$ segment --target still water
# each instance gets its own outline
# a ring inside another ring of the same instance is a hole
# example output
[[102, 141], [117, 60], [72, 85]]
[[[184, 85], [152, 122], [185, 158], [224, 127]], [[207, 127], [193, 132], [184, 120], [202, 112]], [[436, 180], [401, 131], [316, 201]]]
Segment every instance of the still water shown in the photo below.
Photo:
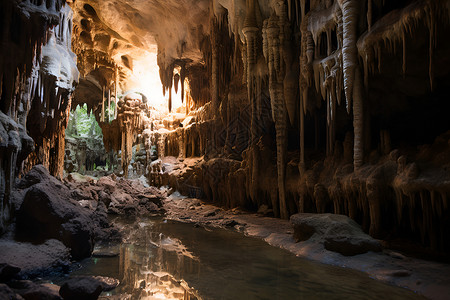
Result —
[[112, 299], [384, 299], [422, 299], [418, 295], [406, 290], [381, 283], [371, 279], [361, 272], [320, 264], [296, 257], [287, 251], [270, 246], [256, 238], [245, 237], [241, 234], [228, 230], [212, 230], [187, 224], [157, 219], [143, 219], [131, 221], [119, 217], [115, 222], [121, 225], [129, 238], [123, 244], [97, 249], [101, 252], [115, 252], [120, 254], [114, 257], [93, 257], [83, 261], [79, 270], [75, 271], [72, 275], [96, 275], [113, 277], [121, 280], [121, 284], [113, 291], [101, 295]]

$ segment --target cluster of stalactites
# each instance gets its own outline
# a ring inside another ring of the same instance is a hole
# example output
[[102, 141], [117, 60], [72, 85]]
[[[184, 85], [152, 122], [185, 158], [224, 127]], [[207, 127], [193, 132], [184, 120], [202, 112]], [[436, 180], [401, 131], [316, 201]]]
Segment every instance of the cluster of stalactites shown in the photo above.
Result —
[[[0, 154], [0, 196], [0, 233], [10, 218], [10, 211], [9, 194], [17, 174], [37, 161], [31, 156], [38, 157], [36, 153], [41, 152], [43, 156], [49, 156], [49, 148], [35, 150], [35, 145], [39, 146], [45, 144], [50, 145], [52, 141], [57, 151], [53, 165], [48, 158], [46, 166], [56, 176], [60, 170], [58, 160], [59, 149], [64, 150], [64, 145], [52, 138], [50, 132], [65, 132], [59, 128], [65, 126], [65, 112], [69, 102], [68, 98], [72, 87], [62, 90], [74, 82], [68, 79], [67, 85], [60, 85], [62, 72], [49, 72], [44, 65], [49, 48], [58, 48], [64, 40], [66, 50], [71, 48], [66, 46], [70, 41], [71, 15], [66, 15], [67, 11], [63, 6], [66, 1], [60, 0], [35, 1], [31, 0], [20, 1], [4, 0], [0, 2], [0, 15], [3, 26], [0, 33], [0, 96]], [[46, 135], [42, 134], [42, 130], [51, 127], [45, 124], [49, 118], [54, 125], [51, 130], [47, 130]], [[73, 71], [70, 66], [65, 71], [71, 76]]]
[[[447, 1], [415, 1], [402, 8], [389, 12], [375, 20], [372, 16], [380, 14], [386, 4], [380, 0], [357, 1], [353, 0], [320, 1], [306, 8], [302, 2], [302, 15], [300, 24], [301, 38], [300, 71], [299, 81], [301, 114], [311, 113], [321, 104], [316, 102], [317, 97], [310, 97], [309, 91], [314, 90], [326, 104], [327, 118], [327, 153], [332, 153], [334, 144], [336, 109], [341, 103], [341, 99], [345, 94], [345, 103], [348, 114], [353, 114], [355, 135], [355, 156], [354, 161], [355, 167], [363, 163], [363, 143], [358, 143], [363, 139], [360, 132], [364, 122], [362, 111], [363, 99], [369, 88], [369, 79], [370, 73], [381, 72], [382, 53], [399, 53], [403, 56], [402, 65], [403, 75], [407, 69], [406, 60], [407, 53], [406, 36], [411, 36], [420, 23], [429, 29], [429, 69], [430, 87], [433, 88], [433, 55], [436, 44], [437, 24], [448, 22], [448, 16]], [[362, 22], [361, 14], [366, 16], [366, 23]], [[360, 34], [362, 27], [365, 31]]]
[[[178, 93], [178, 83], [181, 82], [181, 101], [184, 102], [185, 94], [185, 80], [187, 76], [187, 72], [185, 62], [181, 61], [172, 62], [168, 65], [165, 64], [165, 54], [163, 50], [159, 49], [158, 54], [157, 60], [160, 70], [160, 77], [163, 91], [163, 95], [166, 96], [166, 92], [169, 92], [168, 107], [170, 113], [172, 110], [172, 87], [175, 87], [175, 92]], [[179, 72], [174, 72], [175, 68], [179, 68]]]
[[442, 0], [415, 1], [397, 13], [396, 18], [394, 22], [390, 21], [394, 13], [391, 13], [381, 18], [374, 24], [372, 24], [372, 11], [375, 5], [382, 6], [382, 4], [375, 1], [369, 1], [367, 14], [368, 30], [358, 41], [357, 47], [364, 64], [364, 75], [366, 88], [368, 84], [369, 73], [381, 72], [382, 50], [385, 49], [390, 53], [402, 55], [402, 71], [404, 75], [407, 70], [407, 50], [406, 39], [409, 37], [414, 37], [414, 30], [421, 24], [425, 25], [429, 32], [429, 44], [428, 59], [430, 87], [433, 88], [433, 56], [434, 50], [437, 46], [437, 27], [439, 23], [443, 24], [448, 23], [449, 18], [448, 1]]
[[[76, 56], [71, 50], [72, 20], [73, 13], [69, 6], [65, 5], [60, 8], [59, 15], [59, 23], [49, 30], [48, 41], [42, 48], [40, 61], [36, 61], [29, 83], [30, 98], [32, 102], [27, 120], [29, 132], [36, 142], [38, 149], [29, 159], [30, 166], [36, 163], [43, 163], [54, 176], [62, 176], [64, 153], [64, 132], [67, 125], [71, 106], [71, 96], [77, 84], [79, 75], [76, 65]], [[51, 151], [56, 155], [50, 155]]]
[[58, 24], [60, 20], [59, 10], [62, 5], [62, 1], [50, 1], [39, 3], [35, 1], [24, 1], [20, 3], [13, 1], [6, 0], [1, 2], [0, 7], [3, 23], [8, 28], [3, 28], [1, 37], [0, 78], [0, 97], [3, 103], [1, 110], [17, 120], [21, 99], [29, 95], [26, 90], [27, 81], [30, 76], [33, 69], [41, 58], [41, 47], [46, 44], [49, 38], [48, 28]]
[[[9, 21], [4, 22], [9, 28], [3, 31], [0, 64], [0, 96], [3, 103], [1, 109], [24, 128], [28, 130], [38, 146], [43, 144], [41, 139], [54, 140], [53, 135], [66, 125], [67, 109], [70, 105], [70, 95], [73, 91], [78, 78], [75, 55], [71, 52], [70, 47], [72, 28], [72, 10], [62, 1], [23, 1], [17, 4], [10, 1], [2, 1], [1, 8], [4, 13], [8, 15]], [[30, 117], [30, 109], [37, 115]]]
[[[413, 35], [414, 28], [423, 23], [429, 30], [429, 70], [430, 86], [433, 87], [433, 53], [436, 46], [436, 35], [438, 20], [448, 18], [448, 12], [445, 1], [417, 1], [401, 9], [381, 17], [374, 24], [373, 17], [375, 7], [380, 9], [386, 4], [382, 0], [369, 0], [364, 5], [355, 1], [335, 1], [326, 8], [316, 8], [303, 16], [300, 26], [302, 37], [302, 72], [300, 80], [302, 88], [315, 86], [316, 90], [326, 102], [336, 101], [340, 104], [341, 93], [345, 90], [347, 111], [350, 112], [353, 91], [354, 73], [354, 67], [351, 57], [361, 56], [363, 64], [364, 86], [368, 89], [370, 73], [381, 72], [381, 56], [384, 49], [389, 52], [403, 54], [402, 69], [404, 74], [407, 68], [406, 61], [407, 51], [406, 38]], [[360, 36], [352, 36], [352, 30], [356, 33], [356, 29], [347, 27], [356, 26], [354, 15], [365, 14], [367, 18], [367, 30]], [[305, 107], [314, 107], [307, 104], [307, 92], [304, 92], [303, 100]], [[326, 35], [326, 46], [322, 45], [321, 35]], [[332, 38], [337, 38], [337, 47], [333, 49]], [[327, 48], [326, 53], [320, 53], [320, 48]], [[330, 111], [328, 115], [334, 115]], [[343, 29], [345, 25], [348, 30]]]

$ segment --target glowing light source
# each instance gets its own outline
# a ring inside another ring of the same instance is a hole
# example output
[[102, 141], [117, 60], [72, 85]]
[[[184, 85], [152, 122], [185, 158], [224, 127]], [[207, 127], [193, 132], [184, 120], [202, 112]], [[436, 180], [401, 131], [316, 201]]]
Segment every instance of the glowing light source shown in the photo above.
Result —
[[[146, 55], [141, 56], [134, 59], [132, 76], [129, 80], [127, 87], [130, 91], [143, 93], [148, 99], [148, 105], [152, 106], [159, 110], [159, 111], [168, 113], [168, 102], [169, 92], [164, 97], [162, 90], [162, 85], [159, 74], [159, 67], [157, 64], [157, 54], [153, 52], [146, 52]], [[178, 90], [178, 94], [174, 92], [176, 88], [172, 87], [172, 111], [176, 111], [176, 109], [182, 106], [181, 99], [181, 83], [179, 83]]]

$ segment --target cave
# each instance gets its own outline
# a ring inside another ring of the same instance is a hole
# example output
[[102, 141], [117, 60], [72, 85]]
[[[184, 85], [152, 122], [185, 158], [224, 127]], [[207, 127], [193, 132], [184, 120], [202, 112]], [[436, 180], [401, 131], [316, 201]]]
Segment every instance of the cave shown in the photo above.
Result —
[[450, 0], [159, 0], [137, 1], [111, 0], [1, 0], [0, 7], [0, 299], [368, 299], [450, 299], [450, 55]]

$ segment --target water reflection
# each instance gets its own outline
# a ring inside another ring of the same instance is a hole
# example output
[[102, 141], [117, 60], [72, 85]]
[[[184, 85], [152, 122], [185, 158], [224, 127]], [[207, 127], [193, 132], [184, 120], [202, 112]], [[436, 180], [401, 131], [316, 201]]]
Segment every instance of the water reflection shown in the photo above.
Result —
[[114, 293], [120, 293], [120, 299], [181, 299], [190, 300], [201, 299], [196, 291], [190, 287], [182, 278], [182, 270], [189, 272], [198, 272], [198, 263], [192, 263], [198, 260], [187, 249], [180, 240], [166, 236], [162, 233], [158, 232], [153, 229], [155, 222], [148, 220], [137, 223], [139, 226], [124, 222], [126, 220], [117, 220], [128, 234], [127, 242], [119, 246], [120, 251], [118, 276], [121, 280], [121, 285]]
[[207, 230], [190, 225], [173, 222], [165, 222], [159, 219], [149, 219], [132, 222], [125, 219], [117, 219], [127, 234], [127, 241], [115, 249], [101, 249], [107, 252], [116, 251], [120, 253], [117, 257], [91, 258], [83, 262], [83, 268], [75, 273], [114, 277], [121, 280], [121, 285], [112, 293], [102, 296], [108, 299], [325, 299], [379, 299], [386, 296], [390, 299], [421, 299], [415, 293], [372, 280], [362, 273], [320, 264], [297, 258], [286, 251], [272, 247], [257, 239], [245, 237], [237, 233], [224, 230]]

